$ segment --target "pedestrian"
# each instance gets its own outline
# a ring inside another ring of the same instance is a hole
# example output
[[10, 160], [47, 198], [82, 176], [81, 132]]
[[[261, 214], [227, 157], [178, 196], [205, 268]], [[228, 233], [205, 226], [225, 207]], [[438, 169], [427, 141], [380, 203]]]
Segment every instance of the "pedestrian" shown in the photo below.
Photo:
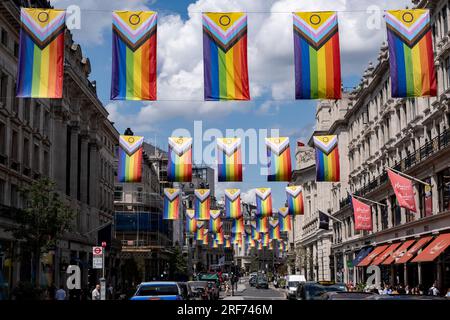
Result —
[[447, 291], [446, 295], [445, 296], [445, 297], [450, 298], [450, 287]]
[[61, 288], [57, 290], [55, 294], [55, 300], [60, 300], [58, 301], [65, 300], [66, 300], [66, 290], [65, 292], [64, 288], [62, 284], [60, 287]]
[[440, 292], [437, 287], [437, 281], [435, 281], [428, 291], [428, 295], [438, 296], [440, 293]]
[[98, 283], [95, 288], [92, 292], [92, 300], [101, 300], [100, 293], [100, 286]]
[[230, 289], [229, 281], [227, 277], [224, 282], [225, 286], [225, 296], [228, 296]]
[[407, 286], [406, 284], [405, 289], [405, 294], [408, 294], [406, 295], [412, 294], [411, 289], [408, 284]]

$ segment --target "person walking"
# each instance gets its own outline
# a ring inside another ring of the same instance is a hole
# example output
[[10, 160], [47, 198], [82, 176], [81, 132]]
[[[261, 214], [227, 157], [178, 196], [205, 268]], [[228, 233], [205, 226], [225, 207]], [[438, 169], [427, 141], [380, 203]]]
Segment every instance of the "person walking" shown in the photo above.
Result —
[[226, 278], [224, 282], [225, 288], [225, 296], [228, 296], [229, 295], [230, 287], [228, 277], [227, 280]]
[[92, 292], [92, 300], [101, 300], [100, 290], [100, 286], [98, 283], [95, 288]]
[[437, 282], [436, 280], [430, 288], [428, 292], [429, 295], [435, 296], [439, 296], [440, 292], [437, 287]]
[[55, 294], [55, 300], [62, 301], [62, 300], [66, 300], [67, 295], [65, 290], [64, 289], [63, 284], [62, 286], [61, 284], [60, 289], [57, 290]]

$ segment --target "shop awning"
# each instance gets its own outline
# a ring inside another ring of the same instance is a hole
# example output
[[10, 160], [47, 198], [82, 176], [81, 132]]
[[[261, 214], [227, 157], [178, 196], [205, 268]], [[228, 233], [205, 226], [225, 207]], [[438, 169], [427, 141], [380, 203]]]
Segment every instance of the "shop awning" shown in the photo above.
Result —
[[411, 260], [418, 251], [424, 246], [431, 241], [432, 237], [431, 236], [427, 236], [421, 238], [402, 256], [395, 259], [395, 264], [402, 264], [406, 263]]
[[356, 266], [370, 253], [373, 249], [373, 247], [369, 247], [361, 249], [355, 258], [352, 262], [352, 266]]
[[416, 240], [409, 240], [404, 242], [403, 242], [401, 246], [394, 251], [388, 258], [381, 263], [383, 265], [387, 265], [391, 264], [397, 259], [401, 257], [406, 253], [408, 249], [415, 241]]
[[395, 243], [393, 244], [392, 244], [381, 254], [376, 257], [370, 265], [375, 265], [375, 266], [379, 265], [393, 253], [401, 244], [402, 243]]
[[357, 266], [358, 267], [362, 267], [367, 266], [371, 263], [374, 258], [386, 250], [389, 246], [390, 245], [381, 245], [376, 247], [375, 248], [375, 249], [362, 260]]
[[450, 244], [450, 233], [446, 234], [441, 234], [418, 255], [414, 258], [412, 262], [425, 262], [434, 261], [441, 253], [445, 251]]

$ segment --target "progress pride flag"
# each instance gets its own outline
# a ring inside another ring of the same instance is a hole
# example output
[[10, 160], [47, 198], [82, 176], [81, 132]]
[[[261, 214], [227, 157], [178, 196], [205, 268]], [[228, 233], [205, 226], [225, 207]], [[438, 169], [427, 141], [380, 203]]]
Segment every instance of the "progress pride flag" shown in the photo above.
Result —
[[414, 191], [412, 181], [397, 174], [387, 169], [390, 181], [393, 188], [399, 204], [400, 206], [409, 210], [416, 213], [416, 205], [414, 197]]
[[356, 230], [367, 230], [371, 231], [372, 229], [372, 219], [371, 206], [364, 203], [352, 197], [352, 204], [354, 213], [355, 229]]

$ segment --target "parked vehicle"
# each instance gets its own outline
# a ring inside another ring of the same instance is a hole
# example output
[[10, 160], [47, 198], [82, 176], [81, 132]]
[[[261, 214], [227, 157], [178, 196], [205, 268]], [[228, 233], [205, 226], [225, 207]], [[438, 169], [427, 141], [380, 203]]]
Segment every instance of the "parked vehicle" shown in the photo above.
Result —
[[250, 278], [249, 283], [251, 287], [255, 287], [256, 285], [257, 276], [255, 275], [254, 275]]
[[297, 291], [296, 298], [298, 300], [323, 300], [325, 297], [322, 295], [327, 292], [347, 291], [347, 287], [343, 283], [325, 282], [313, 282], [309, 281], [298, 284]]
[[192, 295], [192, 292], [190, 288], [187, 284], [186, 282], [178, 282], [178, 286], [180, 287], [183, 299], [184, 300], [190, 300]]
[[307, 281], [303, 275], [289, 275], [287, 276], [286, 277], [286, 288], [285, 286], [286, 292], [286, 298], [289, 299], [295, 299], [296, 297], [297, 288], [300, 283], [303, 283]]
[[416, 295], [396, 294], [392, 294], [388, 295], [375, 295], [369, 298], [368, 300], [447, 300], [446, 298], [438, 296], [426, 295]]
[[371, 292], [345, 292], [337, 291], [335, 292], [326, 292], [322, 294], [322, 299], [325, 300], [373, 300], [374, 296], [378, 296], [378, 294]]
[[186, 284], [190, 287], [192, 300], [210, 300], [210, 295], [208, 287], [208, 282], [206, 281], [190, 281]]
[[267, 277], [262, 275], [258, 276], [257, 275], [256, 284], [256, 288], [259, 289], [263, 289], [261, 288], [267, 289], [269, 288], [268, 281]]
[[182, 291], [177, 283], [168, 281], [166, 282], [144, 282], [139, 285], [136, 292], [130, 300], [183, 300]]

